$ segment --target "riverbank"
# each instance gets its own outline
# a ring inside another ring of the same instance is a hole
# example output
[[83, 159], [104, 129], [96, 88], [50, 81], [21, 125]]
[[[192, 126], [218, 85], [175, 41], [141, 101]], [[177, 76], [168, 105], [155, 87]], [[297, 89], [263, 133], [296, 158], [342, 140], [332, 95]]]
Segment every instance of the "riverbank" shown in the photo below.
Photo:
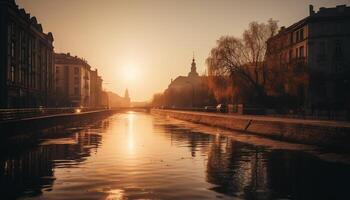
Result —
[[49, 115], [20, 119], [4, 121], [0, 121], [1, 137], [6, 136], [10, 136], [16, 134], [22, 133], [25, 131], [30, 131], [48, 128], [64, 125], [68, 123], [73, 123], [77, 121], [80, 121], [88, 119], [94, 119], [92, 118], [107, 116], [115, 113], [118, 110], [111, 110], [103, 109], [101, 110], [97, 110], [84, 112], [70, 113], [66, 113]]
[[230, 115], [214, 113], [209, 113], [185, 111], [166, 110], [156, 109], [152, 109], [151, 113], [170, 117], [178, 119], [222, 128], [270, 137], [270, 138], [292, 142], [339, 148], [346, 149], [350, 149], [349, 145], [350, 139], [350, 122], [345, 122], [318, 120], [288, 119], [284, 118], [262, 116], [244, 115]]

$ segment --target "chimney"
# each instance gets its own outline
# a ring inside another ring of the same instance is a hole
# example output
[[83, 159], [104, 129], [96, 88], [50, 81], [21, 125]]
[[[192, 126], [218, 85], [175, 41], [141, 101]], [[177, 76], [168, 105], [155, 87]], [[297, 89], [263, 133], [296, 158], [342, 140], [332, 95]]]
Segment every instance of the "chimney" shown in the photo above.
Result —
[[282, 26], [279, 31], [279, 33], [280, 33], [285, 30], [285, 26]]
[[315, 14], [314, 8], [313, 5], [310, 4], [309, 7], [309, 14], [310, 16], [314, 14]]
[[68, 51], [67, 56], [70, 56], [70, 53]]

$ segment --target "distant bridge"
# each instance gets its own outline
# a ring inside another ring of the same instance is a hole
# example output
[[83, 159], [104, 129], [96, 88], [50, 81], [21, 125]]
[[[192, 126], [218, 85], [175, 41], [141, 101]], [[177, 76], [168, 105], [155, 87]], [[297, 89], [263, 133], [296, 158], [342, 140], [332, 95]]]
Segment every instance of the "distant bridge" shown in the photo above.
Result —
[[111, 110], [118, 111], [144, 111], [148, 112], [153, 108], [149, 106], [136, 106], [134, 107], [114, 107], [110, 108]]

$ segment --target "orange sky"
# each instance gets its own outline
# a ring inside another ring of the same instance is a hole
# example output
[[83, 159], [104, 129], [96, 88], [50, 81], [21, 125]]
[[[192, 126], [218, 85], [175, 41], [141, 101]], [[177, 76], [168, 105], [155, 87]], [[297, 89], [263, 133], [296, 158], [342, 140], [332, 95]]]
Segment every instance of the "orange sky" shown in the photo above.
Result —
[[320, 6], [332, 7], [338, 4], [346, 4], [349, 0], [255, 0], [172, 0], [38, 0], [16, 0], [18, 4], [36, 17], [43, 26], [45, 32], [53, 32], [55, 52], [69, 52], [73, 55], [85, 58], [92, 66], [97, 68], [105, 81], [104, 88], [123, 95], [125, 88], [129, 88], [129, 92], [132, 100], [137, 101], [149, 100], [155, 92], [162, 92], [170, 82], [171, 78], [175, 78], [179, 75], [185, 75], [189, 72], [193, 50], [195, 54], [198, 72], [202, 74], [205, 70], [205, 60], [218, 38], [223, 35], [232, 35], [239, 36], [251, 21], [267, 21], [270, 17], [279, 21], [279, 26], [286, 26], [308, 15], [308, 5], [312, 3], [317, 11]]

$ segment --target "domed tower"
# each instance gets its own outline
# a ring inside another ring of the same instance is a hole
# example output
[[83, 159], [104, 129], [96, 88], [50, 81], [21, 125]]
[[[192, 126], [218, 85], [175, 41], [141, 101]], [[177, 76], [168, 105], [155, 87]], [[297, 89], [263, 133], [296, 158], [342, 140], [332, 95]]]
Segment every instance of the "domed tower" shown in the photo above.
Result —
[[191, 65], [191, 70], [188, 75], [190, 77], [194, 77], [199, 76], [196, 70], [196, 65], [194, 57], [193, 57]]

